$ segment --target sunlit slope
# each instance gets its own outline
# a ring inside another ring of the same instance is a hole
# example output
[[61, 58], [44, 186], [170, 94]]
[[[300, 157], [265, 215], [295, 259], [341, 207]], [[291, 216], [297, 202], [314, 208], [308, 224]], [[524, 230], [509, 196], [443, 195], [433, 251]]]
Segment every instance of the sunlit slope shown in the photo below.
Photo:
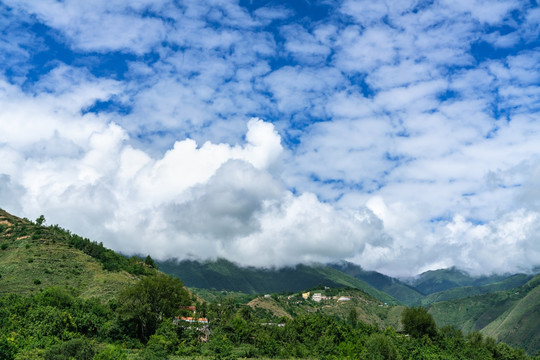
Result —
[[[335, 318], [339, 318], [345, 321], [351, 321], [351, 310], [355, 316], [356, 320], [383, 329], [390, 326], [399, 329], [401, 314], [404, 308], [403, 306], [391, 306], [387, 305], [360, 290], [352, 289], [336, 289], [334, 288], [326, 291], [322, 290], [313, 291], [310, 295], [316, 292], [320, 292], [326, 298], [318, 302], [314, 301], [310, 298], [306, 299], [302, 298], [301, 293], [297, 293], [287, 296], [280, 295], [271, 297], [260, 296], [250, 301], [247, 305], [256, 310], [262, 317], [266, 311], [267, 316], [274, 316], [275, 319], [268, 318], [268, 321], [279, 321], [279, 319], [284, 317], [291, 318], [317, 312], [326, 314]], [[344, 301], [340, 301], [336, 299], [342, 296], [346, 297], [350, 300]]]
[[[44, 288], [52, 286], [66, 287], [78, 295], [85, 297], [96, 296], [104, 298], [109, 298], [115, 295], [124, 286], [135, 282], [136, 277], [125, 271], [111, 271], [105, 270], [103, 264], [93, 257], [78, 249], [70, 242], [72, 235], [62, 229], [38, 225], [26, 219], [20, 219], [0, 209], [0, 296], [10, 293], [27, 294], [33, 294]], [[94, 244], [94, 249], [103, 249], [101, 245]]]

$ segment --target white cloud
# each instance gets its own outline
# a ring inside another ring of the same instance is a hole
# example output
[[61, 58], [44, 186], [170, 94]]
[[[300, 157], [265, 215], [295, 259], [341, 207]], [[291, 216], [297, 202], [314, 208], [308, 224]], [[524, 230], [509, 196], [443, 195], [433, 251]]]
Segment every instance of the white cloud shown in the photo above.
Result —
[[[457, 265], [475, 272], [510, 271], [538, 265], [535, 224], [540, 209], [538, 160], [540, 55], [533, 46], [538, 34], [538, 9], [521, 1], [437, 1], [423, 4], [413, 1], [346, 1], [325, 7], [328, 16], [313, 21], [279, 3], [250, 12], [236, 0], [106, 2], [40, 1], [5, 1], [0, 10], [2, 76], [0, 82], [0, 205], [30, 219], [42, 213], [50, 220], [125, 252], [147, 252], [157, 256], [222, 256], [246, 264], [270, 266], [345, 258], [357, 261], [364, 267], [406, 276], [435, 267]], [[95, 70], [110, 51], [128, 70], [109, 73]], [[24, 24], [43, 24], [48, 38], [29, 28]], [[490, 252], [501, 256], [501, 262], [488, 263]], [[59, 50], [69, 55], [41, 60]], [[498, 50], [476, 47], [486, 41]]]
[[63, 2], [51, 1], [6, 1], [6, 3], [16, 9], [20, 9], [32, 14], [49, 26], [62, 32], [76, 49], [98, 51], [122, 50], [141, 54], [147, 51], [164, 38], [166, 31], [166, 26], [159, 18], [141, 17], [136, 12], [143, 10], [154, 11], [155, 2], [147, 1], [141, 1], [128, 3], [104, 1], [95, 1], [88, 3], [68, 0]]

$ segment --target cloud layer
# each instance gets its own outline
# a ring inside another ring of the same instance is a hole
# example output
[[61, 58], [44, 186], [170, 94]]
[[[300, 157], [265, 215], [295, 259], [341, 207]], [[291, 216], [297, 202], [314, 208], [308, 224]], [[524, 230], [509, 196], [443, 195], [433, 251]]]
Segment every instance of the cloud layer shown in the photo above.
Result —
[[474, 273], [526, 271], [540, 264], [540, 240], [536, 229], [540, 212], [540, 145], [540, 50], [540, 8], [529, 1], [509, 0], [487, 1], [379, 2], [352, 0], [307, 3], [271, 2], [265, 5], [231, 0], [185, 1], [95, 1], [89, 6], [77, 1], [1, 1], [0, 8], [0, 207], [31, 219], [44, 214], [50, 223], [57, 223], [125, 253], [149, 253], [158, 258], [225, 257], [245, 265], [281, 266], [304, 262], [346, 259], [392, 275], [412, 275], [421, 271], [454, 265]]

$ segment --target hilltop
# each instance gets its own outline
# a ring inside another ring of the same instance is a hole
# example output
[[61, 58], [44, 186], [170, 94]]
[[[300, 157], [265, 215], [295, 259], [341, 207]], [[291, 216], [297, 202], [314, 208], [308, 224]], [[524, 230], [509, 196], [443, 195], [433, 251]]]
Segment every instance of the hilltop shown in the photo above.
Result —
[[86, 298], [93, 297], [99, 297], [105, 300], [112, 298], [123, 288], [134, 284], [139, 275], [152, 273], [152, 269], [140, 259], [134, 258], [128, 259], [106, 248], [101, 244], [85, 239], [57, 226], [44, 226], [44, 217], [35, 222], [16, 217], [0, 209], [0, 295], [12, 293], [24, 295], [32, 295], [47, 287], [58, 286], [65, 288], [78, 295]]
[[259, 296], [246, 304], [255, 310], [265, 310], [269, 321], [276, 321], [283, 317], [292, 318], [312, 313], [320, 313], [346, 321], [351, 321], [350, 316], [354, 314], [356, 320], [383, 329], [390, 327], [400, 330], [400, 317], [404, 306], [392, 306], [379, 301], [363, 291], [352, 288], [316, 288], [309, 291], [295, 293], [288, 295]]

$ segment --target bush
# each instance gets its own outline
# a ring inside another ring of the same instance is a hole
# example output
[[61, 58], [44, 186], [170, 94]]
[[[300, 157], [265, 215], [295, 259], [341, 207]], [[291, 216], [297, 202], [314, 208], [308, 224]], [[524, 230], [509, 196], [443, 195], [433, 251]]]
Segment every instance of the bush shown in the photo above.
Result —
[[34, 279], [34, 281], [33, 281], [35, 285], [37, 285], [41, 284], [41, 283], [40, 279]]
[[95, 356], [95, 351], [93, 345], [87, 340], [83, 338], [76, 338], [51, 347], [45, 354], [45, 360], [69, 360], [73, 359], [82, 360], [90, 360]]
[[126, 360], [127, 356], [125, 352], [121, 347], [113, 345], [108, 345], [94, 357], [93, 360]]
[[14, 357], [15, 355], [17, 350], [14, 343], [10, 341], [3, 336], [1, 337], [0, 338], [0, 359], [10, 360], [15, 358]]
[[369, 338], [366, 344], [365, 351], [366, 352], [365, 359], [368, 360], [395, 360], [399, 359], [399, 355], [397, 351], [396, 347], [390, 337], [388, 337], [382, 334], [372, 334]]
[[5, 244], [5, 243], [1, 245], [1, 249], [4, 250], [6, 250], [8, 248], [8, 244]]

